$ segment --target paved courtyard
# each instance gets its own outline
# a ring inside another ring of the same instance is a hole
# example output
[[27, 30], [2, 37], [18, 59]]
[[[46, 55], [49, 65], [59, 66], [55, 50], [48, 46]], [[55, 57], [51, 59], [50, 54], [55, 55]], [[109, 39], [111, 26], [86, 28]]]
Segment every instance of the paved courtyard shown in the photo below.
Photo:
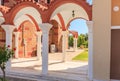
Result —
[[[76, 61], [72, 61], [72, 58], [77, 55], [84, 50], [78, 50], [75, 52], [71, 50], [68, 50], [66, 53], [66, 62], [62, 62], [61, 59], [62, 61], [62, 53], [50, 53], [49, 56], [49, 72], [48, 76], [61, 78], [74, 80], [81, 81], [87, 81], [88, 64], [87, 62]], [[38, 59], [34, 57], [35, 58], [27, 58], [13, 59], [12, 62], [12, 71], [15, 72], [22, 73], [27, 75], [32, 74], [37, 75], [41, 75], [42, 66], [41, 68], [42, 62], [40, 58], [40, 60], [36, 60]]]

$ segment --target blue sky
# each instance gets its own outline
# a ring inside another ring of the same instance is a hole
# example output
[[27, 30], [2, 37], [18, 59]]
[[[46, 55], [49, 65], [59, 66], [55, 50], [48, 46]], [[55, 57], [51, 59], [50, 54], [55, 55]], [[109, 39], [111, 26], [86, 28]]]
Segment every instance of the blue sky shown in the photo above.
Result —
[[86, 20], [82, 19], [77, 19], [73, 20], [70, 24], [69, 30], [74, 30], [78, 32], [79, 34], [83, 33], [82, 34], [88, 33], [88, 28], [86, 22]]
[[87, 0], [87, 1], [91, 6], [92, 4], [92, 0]]

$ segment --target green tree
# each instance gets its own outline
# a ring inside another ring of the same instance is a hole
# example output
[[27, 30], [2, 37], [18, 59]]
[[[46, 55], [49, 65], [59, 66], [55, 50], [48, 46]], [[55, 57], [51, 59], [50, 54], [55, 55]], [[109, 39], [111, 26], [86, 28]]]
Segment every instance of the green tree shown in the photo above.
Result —
[[78, 37], [78, 45], [76, 46], [80, 47], [81, 45], [85, 45], [83, 46], [87, 48], [88, 46], [88, 34], [87, 33], [85, 34], [80, 34]]
[[6, 62], [13, 56], [15, 49], [13, 50], [8, 48], [10, 48], [9, 44], [7, 48], [4, 44], [4, 47], [0, 47], [0, 67], [3, 73], [3, 77], [1, 79], [2, 81], [6, 81], [5, 70], [6, 66]]
[[88, 41], [88, 33], [86, 33], [85, 36], [85, 41]]
[[73, 36], [69, 36], [69, 46], [73, 46]]

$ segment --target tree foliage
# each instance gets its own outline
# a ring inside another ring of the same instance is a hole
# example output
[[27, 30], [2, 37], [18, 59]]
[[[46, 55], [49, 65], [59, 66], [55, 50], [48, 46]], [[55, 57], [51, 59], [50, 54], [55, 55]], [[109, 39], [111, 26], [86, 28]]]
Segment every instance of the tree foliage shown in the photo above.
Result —
[[4, 44], [4, 47], [0, 47], [0, 67], [3, 73], [3, 78], [1, 78], [2, 81], [6, 81], [5, 78], [5, 74], [6, 62], [13, 56], [15, 48], [14, 50], [8, 48], [11, 46], [6, 47]]
[[81, 45], [85, 45], [83, 46], [87, 48], [88, 46], [88, 34], [87, 33], [85, 34], [80, 34], [78, 37], [78, 47], [80, 47]]
[[69, 37], [69, 46], [73, 46], [73, 36], [71, 34]]
[[[85, 34], [80, 34], [78, 37], [77, 43], [78, 41], [77, 46], [80, 47], [81, 45], [87, 48], [88, 46], [88, 34], [87, 33]], [[71, 34], [69, 37], [69, 46], [73, 46], [73, 36]]]

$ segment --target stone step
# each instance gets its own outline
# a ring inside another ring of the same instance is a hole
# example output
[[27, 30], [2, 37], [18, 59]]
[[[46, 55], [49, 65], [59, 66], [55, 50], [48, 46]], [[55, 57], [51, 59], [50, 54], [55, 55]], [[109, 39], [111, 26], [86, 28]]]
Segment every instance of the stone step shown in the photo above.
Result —
[[49, 76], [47, 76], [35, 74], [26, 73], [14, 72], [7, 72], [6, 75], [7, 73], [7, 77], [10, 77], [15, 79], [13, 80], [9, 80], [12, 81], [16, 81], [16, 79], [19, 79], [17, 81], [90, 81], [88, 80], [85, 78], [86, 79], [82, 78], [80, 80], [76, 80], [63, 78], [52, 76], [47, 75]]

